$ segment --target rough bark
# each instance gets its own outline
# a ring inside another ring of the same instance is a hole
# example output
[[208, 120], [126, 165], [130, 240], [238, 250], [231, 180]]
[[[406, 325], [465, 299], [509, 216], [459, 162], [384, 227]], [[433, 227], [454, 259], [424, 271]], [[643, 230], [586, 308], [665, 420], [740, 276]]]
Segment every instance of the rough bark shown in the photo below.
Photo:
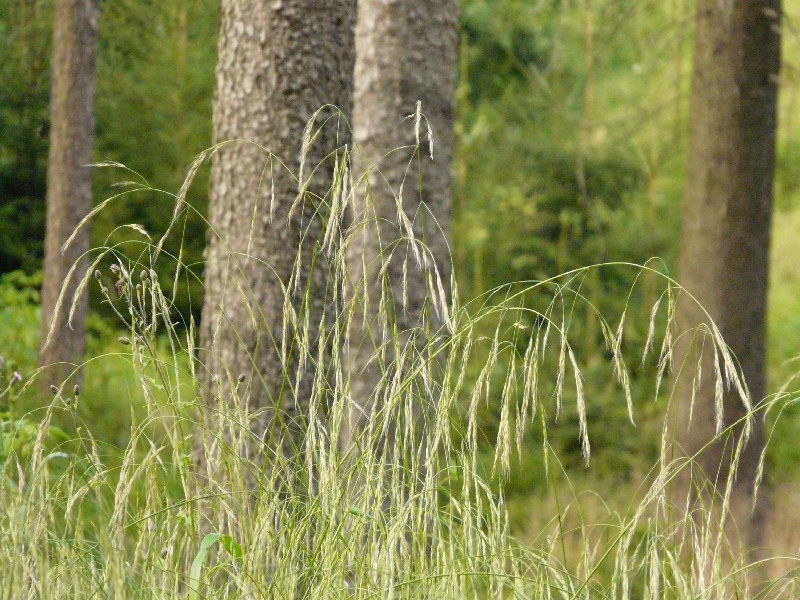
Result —
[[[710, 315], [738, 362], [754, 405], [766, 394], [765, 361], [765, 326], [773, 175], [775, 160], [776, 103], [780, 57], [780, 0], [738, 1], [701, 0], [698, 8], [695, 57], [690, 106], [689, 156], [679, 281], [698, 301], [691, 301], [684, 293], [677, 306], [677, 322], [680, 332], [706, 324]], [[694, 335], [684, 334], [675, 357], [678, 411], [677, 439], [687, 453], [694, 454], [715, 438], [719, 423], [715, 404], [715, 359], [724, 373], [721, 354], [715, 357], [710, 338], [697, 330]], [[732, 499], [733, 516], [743, 544], [751, 549], [761, 546], [765, 505], [761, 499], [752, 513], [753, 490], [764, 439], [762, 414], [752, 419], [752, 431], [739, 463]], [[721, 436], [699, 455], [699, 466], [722, 493], [731, 473], [732, 449], [743, 433], [743, 426], [735, 426], [732, 435]], [[747, 409], [735, 386], [724, 386], [722, 427], [729, 426], [747, 416]], [[699, 359], [702, 377], [691, 411], [692, 381]], [[704, 344], [702, 359], [697, 355]]]
[[[361, 312], [351, 321], [348, 366], [351, 377], [352, 401], [349, 423], [342, 432], [343, 442], [348, 444], [361, 422], [367, 419], [379, 395], [378, 384], [400, 348], [391, 348], [391, 329], [396, 329], [403, 345], [414, 328], [415, 344], [421, 348], [441, 324], [441, 314], [429, 285], [432, 265], [436, 266], [445, 290], [450, 288], [450, 259], [447, 243], [450, 225], [454, 112], [458, 41], [459, 1], [443, 0], [433, 3], [422, 0], [360, 0], [356, 33], [356, 58], [354, 104], [354, 129], [358, 150], [353, 169], [357, 176], [372, 168], [355, 197], [354, 239], [348, 250], [348, 262], [359, 309], [364, 305], [360, 296], [368, 295], [367, 316]], [[428, 248], [429, 267], [420, 268], [403, 237], [407, 237], [399, 221], [396, 195], [401, 193], [402, 209], [413, 224], [414, 237]], [[419, 101], [423, 118], [415, 132], [414, 121], [405, 118], [416, 114]], [[378, 305], [383, 288], [389, 300], [382, 316]], [[433, 159], [430, 154], [428, 126], [434, 136]]]
[[[206, 252], [205, 295], [200, 332], [200, 356], [205, 368], [199, 376], [206, 404], [224, 398], [245, 404], [250, 412], [262, 411], [252, 428], [270, 452], [281, 444], [287, 457], [302, 448], [306, 414], [312, 395], [319, 323], [325, 310], [327, 263], [316, 251], [321, 221], [315, 210], [330, 186], [333, 161], [331, 157], [316, 171], [301, 208], [289, 218], [290, 207], [298, 196], [301, 146], [306, 123], [323, 104], [334, 104], [348, 117], [351, 110], [355, 0], [223, 0], [214, 113], [214, 141], [239, 140], [221, 147], [213, 157], [209, 211], [210, 232]], [[324, 125], [317, 119], [322, 132], [307, 151], [303, 179], [330, 153], [349, 142], [347, 126], [333, 118]], [[309, 325], [309, 359], [302, 370], [298, 368], [300, 353], [292, 326], [284, 329], [284, 289], [295, 289], [291, 301], [301, 325], [306, 314]], [[296, 259], [300, 261], [299, 278], [292, 278]], [[254, 439], [249, 455], [257, 454], [259, 443]], [[285, 333], [286, 353], [281, 353]]]
[[61, 248], [80, 221], [92, 208], [91, 170], [86, 166], [92, 161], [98, 9], [96, 0], [57, 0], [54, 5], [50, 140], [47, 180], [47, 210], [44, 273], [41, 304], [43, 341], [47, 339], [54, 316], [53, 331], [49, 344], [40, 350], [40, 365], [51, 365], [42, 381], [47, 385], [62, 383], [82, 360], [84, 352], [88, 298], [86, 292], [76, 299], [76, 308], [70, 325], [66, 320], [75, 294], [78, 279], [85, 274], [81, 269], [66, 288], [62, 305], [56, 313], [58, 299], [66, 276], [70, 269], [90, 248], [89, 229], [84, 226], [64, 253]]

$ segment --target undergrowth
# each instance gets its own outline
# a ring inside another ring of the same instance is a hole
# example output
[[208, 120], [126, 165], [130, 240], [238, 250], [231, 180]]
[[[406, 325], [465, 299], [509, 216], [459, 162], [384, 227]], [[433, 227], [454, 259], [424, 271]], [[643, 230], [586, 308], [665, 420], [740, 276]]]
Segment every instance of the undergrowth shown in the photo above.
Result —
[[[662, 292], [644, 312], [648, 334], [637, 359], [655, 364], [652, 397], [657, 401], [668, 386], [674, 340], [674, 308], [679, 286], [651, 265], [610, 264], [589, 266], [542, 281], [519, 282], [461, 304], [454, 281], [441, 282], [435, 261], [398, 203], [396, 218], [409, 252], [400, 257], [385, 253], [371, 260], [407, 260], [407, 279], [377, 287], [351, 279], [346, 255], [370, 221], [340, 226], [357, 193], [363, 193], [364, 173], [354, 174], [345, 149], [330, 191], [319, 199], [326, 243], [311, 247], [331, 264], [328, 302], [336, 308], [308, 327], [289, 327], [309, 314], [303, 303], [298, 314], [286, 309], [284, 330], [293, 332], [280, 354], [288, 377], [314, 377], [309, 414], [301, 415], [303, 444], [287, 455], [256, 434], [259, 409], [247, 409], [248, 382], [233, 366], [215, 380], [216, 389], [200, 389], [197, 374], [201, 368], [194, 323], [178, 323], [173, 310], [174, 288], [162, 287], [155, 262], [172, 260], [179, 286], [184, 266], [144, 229], [133, 224], [134, 242], [97, 248], [71, 272], [84, 290], [95, 285], [125, 328], [114, 351], [90, 359], [84, 367], [123, 356], [141, 390], [142, 406], [132, 410], [126, 444], [113, 453], [92, 436], [95, 414], [81, 410], [81, 388], [57, 381], [50, 400], [34, 410], [21, 408], [45, 370], [26, 380], [15, 371], [0, 370], [2, 414], [0, 510], [0, 581], [4, 598], [414, 598], [724, 598], [749, 596], [747, 574], [753, 567], [722, 539], [718, 519], [692, 520], [670, 501], [674, 479], [692, 460], [675, 456], [667, 428], [653, 445], [658, 457], [634, 499], [623, 512], [583, 513], [581, 496], [553, 497], [552, 512], [533, 543], [522, 543], [511, 535], [504, 489], [519, 453], [533, 451], [528, 440], [535, 437], [545, 480], [551, 480], [564, 469], [548, 437], [552, 421], [572, 415], [583, 462], [592, 461], [592, 431], [603, 429], [602, 415], [590, 419], [592, 399], [569, 333], [573, 319], [595, 318], [606, 349], [606, 375], [632, 423], [637, 417], [624, 339], [628, 308], [611, 323], [580, 292], [587, 274], [619, 268], [662, 282]], [[363, 419], [353, 444], [341, 444], [354, 373], [347, 371], [350, 329], [359, 326], [357, 306], [381, 306], [374, 334], [376, 355], [388, 356], [374, 392], [375, 407]], [[413, 331], [395, 331], [391, 318], [392, 286], [424, 285], [432, 314]], [[723, 340], [714, 328], [705, 333], [725, 365], [720, 375], [728, 386], [739, 386], [739, 374]], [[195, 173], [219, 149], [218, 145], [199, 156], [175, 202], [174, 228], [191, 207], [183, 201]], [[488, 403], [499, 417], [488, 444], [479, 416]], [[777, 595], [795, 593], [795, 578], [787, 577], [764, 589]], [[137, 175], [113, 202], [149, 185]], [[324, 343], [311, 348], [309, 328], [323, 333]], [[60, 310], [70, 311], [71, 298], [60, 299]], [[310, 126], [302, 147], [314, 142]], [[295, 370], [295, 360], [314, 366]]]

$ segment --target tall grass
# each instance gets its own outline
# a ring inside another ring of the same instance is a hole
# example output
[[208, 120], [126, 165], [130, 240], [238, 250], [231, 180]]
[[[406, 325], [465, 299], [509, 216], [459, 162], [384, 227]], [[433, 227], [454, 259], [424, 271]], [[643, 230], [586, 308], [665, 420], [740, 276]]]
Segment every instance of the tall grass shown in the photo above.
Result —
[[[309, 414], [299, 415], [304, 443], [288, 455], [252, 430], [260, 415], [247, 407], [246, 386], [233, 364], [207, 391], [197, 387], [198, 350], [193, 321], [180, 327], [170, 305], [175, 290], [161, 288], [153, 262], [172, 259], [180, 285], [181, 259], [139, 227], [137, 243], [93, 250], [89, 269], [72, 271], [83, 289], [96, 284], [127, 330], [118, 341], [139, 383], [146, 410], [133, 417], [129, 443], [113, 461], [92, 435], [92, 422], [76, 411], [80, 390], [57, 385], [51, 402], [37, 413], [20, 414], [12, 401], [23, 382], [4, 380], [0, 400], [7, 403], [4, 438], [18, 441], [3, 456], [0, 492], [0, 586], [3, 598], [413, 598], [724, 598], [748, 596], [748, 564], [720, 533], [725, 507], [704, 519], [688, 518], [686, 508], [672, 504], [671, 487], [680, 471], [691, 468], [691, 458], [675, 457], [667, 429], [661, 442], [661, 457], [631, 509], [600, 522], [574, 522], [577, 501], [558, 506], [538, 545], [524, 545], [511, 536], [505, 498], [488, 480], [506, 478], [526, 436], [539, 431], [546, 470], [558, 469], [558, 458], [548, 443], [548, 421], [573, 403], [584, 461], [591, 462], [591, 431], [604, 425], [588, 421], [586, 407], [591, 401], [569, 333], [575, 306], [586, 302], [579, 285], [590, 270], [624, 268], [662, 279], [664, 292], [651, 311], [643, 359], [652, 354], [658, 365], [654, 397], [671, 370], [676, 283], [645, 265], [594, 265], [542, 281], [516, 283], [461, 305], [454, 280], [447, 294], [428, 249], [398, 202], [397, 220], [407, 252], [386, 252], [373, 260], [405, 260], [403, 282], [353, 282], [348, 268], [347, 253], [372, 222], [344, 224], [366, 174], [353, 174], [348, 150], [341, 151], [332, 188], [318, 202], [324, 240], [304, 253], [322, 253], [330, 266], [327, 309], [319, 322], [309, 322], [305, 302], [297, 312], [287, 300], [284, 330], [292, 333], [280, 349], [286, 377], [314, 377]], [[349, 330], [372, 325], [379, 382], [354, 444], [341, 445], [354, 373], [348, 372]], [[605, 338], [609, 377], [615, 378], [632, 422], [637, 419], [623, 347], [624, 316], [615, 324], [596, 314]], [[414, 331], [396, 331], [392, 317], [394, 299], [405, 295], [391, 286], [424, 285], [431, 313]], [[479, 458], [481, 404], [498, 401], [499, 423], [490, 470]], [[705, 331], [721, 359], [720, 383], [741, 386], [734, 361], [717, 330]], [[219, 147], [198, 156], [176, 201], [174, 228], [190, 207], [182, 201], [196, 171]], [[786, 577], [768, 590], [775, 595], [796, 593], [795, 577]], [[54, 417], [74, 423], [75, 436], [65, 440], [52, 425]], [[379, 325], [357, 321], [364, 305], [378, 306]], [[525, 300], [533, 294], [550, 299], [539, 309]], [[136, 180], [120, 196], [149, 186]], [[303, 147], [314, 142], [314, 127], [308, 127]], [[320, 345], [310, 347], [311, 330], [320, 332]], [[286, 286], [287, 299], [305, 291]], [[61, 298], [60, 310], [70, 310], [70, 298]], [[417, 147], [395, 150], [417, 155]]]

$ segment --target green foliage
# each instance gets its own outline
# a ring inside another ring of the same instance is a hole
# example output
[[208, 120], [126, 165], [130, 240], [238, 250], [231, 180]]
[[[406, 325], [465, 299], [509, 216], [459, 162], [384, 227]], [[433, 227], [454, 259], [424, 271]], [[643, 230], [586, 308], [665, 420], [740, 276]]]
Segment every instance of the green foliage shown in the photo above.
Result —
[[[64, 443], [70, 438], [58, 427], [45, 423], [29, 414], [19, 417], [18, 399], [24, 390], [25, 378], [18, 369], [18, 363], [10, 358], [0, 355], [0, 472], [4, 469], [3, 465], [9, 460], [27, 462], [31, 457], [32, 451], [37, 444], [44, 448], [52, 448], [54, 443]], [[24, 291], [16, 297], [8, 291], [9, 283], [0, 281], [0, 290], [5, 291], [0, 296], [0, 304], [4, 299], [14, 301], [23, 298], [19, 305], [24, 306], [26, 300]], [[3, 484], [14, 484], [17, 473], [6, 473]], [[16, 278], [23, 281], [25, 277], [21, 276]], [[4, 279], [13, 279], [6, 276]]]
[[38, 362], [39, 322], [39, 295], [41, 287], [41, 273], [29, 275], [21, 271], [16, 271], [0, 275], [0, 346], [0, 355], [5, 355], [10, 368], [29, 375], [36, 367]]
[[[682, 15], [657, 2], [624, 3], [608, 0], [575, 5], [545, 0], [530, 2], [471, 0], [465, 2], [459, 105], [454, 255], [461, 281], [471, 298], [512, 281], [539, 281], [587, 265], [618, 261], [642, 264], [657, 256], [656, 270], [670, 272], [676, 259], [682, 192], [683, 156], [682, 137], [674, 134], [682, 125], [687, 62]], [[595, 322], [595, 310], [613, 325], [626, 315], [623, 350], [627, 360], [635, 363], [647, 336], [646, 321], [658, 296], [648, 276], [636, 286], [637, 270], [612, 267], [584, 272], [568, 283], [584, 300], [558, 308], [576, 316], [568, 320], [573, 346], [593, 394], [592, 411], [608, 425], [600, 430], [593, 469], [612, 480], [627, 479], [641, 469], [630, 453], [660, 425], [650, 420], [659, 410], [649, 410], [635, 439], [618, 433], [628, 419], [626, 405], [604, 377], [595, 375], [597, 360], [606, 352], [604, 332]], [[580, 443], [574, 434], [577, 415], [549, 415], [550, 440], [568, 467], [581, 463]], [[654, 406], [640, 382], [656, 375], [653, 364], [631, 372], [634, 402], [639, 408]], [[542, 286], [519, 301], [542, 311], [554, 298], [553, 286]], [[488, 404], [482, 422], [489, 447], [494, 441], [499, 419], [495, 400]], [[518, 471], [533, 487], [546, 485], [545, 476], [523, 462]], [[526, 326], [536, 326], [537, 318], [522, 318]], [[656, 450], [649, 445], [642, 453], [652, 458]], [[490, 303], [506, 294], [487, 296]]]
[[[125, 202], [116, 202], [91, 224], [94, 245], [112, 245], [123, 239], [116, 227], [126, 223], [140, 223], [147, 231], [160, 233], [172, 216], [172, 196], [155, 190], [178, 191], [192, 157], [211, 145], [211, 108], [219, 10], [218, 2], [145, 1], [125, 0], [101, 3], [97, 80], [95, 157], [122, 162], [138, 172], [154, 190], [126, 196]], [[0, 7], [0, 103], [0, 273], [21, 269], [30, 274], [42, 269], [49, 116], [49, 82], [52, 4], [49, 0], [1, 0]], [[207, 172], [201, 171], [187, 199], [192, 208], [165, 247], [167, 251], [182, 252], [182, 262], [194, 271], [185, 277], [175, 302], [185, 320], [193, 311], [199, 317], [202, 291], [195, 276], [202, 275], [202, 252], [204, 248]], [[131, 175], [105, 168], [94, 172], [96, 199], [102, 200], [118, 191], [110, 187]], [[175, 263], [158, 266], [165, 281], [175, 275]]]
[[48, 426], [42, 440], [39, 440], [42, 423], [37, 419], [29, 417], [15, 419], [11, 412], [0, 412], [0, 464], [12, 459], [25, 463], [30, 460], [33, 449], [37, 443], [43, 444], [45, 448], [52, 448], [54, 444], [65, 443], [72, 440], [62, 429], [52, 425]]
[[557, 2], [532, 2], [528, 3], [492, 2], [481, 0], [466, 2], [463, 7], [462, 26], [463, 46], [469, 66], [468, 80], [469, 101], [474, 104], [484, 99], [490, 101], [505, 94], [514, 94], [519, 87], [526, 91], [532, 72], [547, 68], [552, 42], [547, 36], [553, 32], [553, 26], [541, 26], [551, 20]]
[[[681, 86], [685, 76], [671, 73], [675, 57], [632, 42], [657, 29], [666, 48], [683, 64], [682, 38], [671, 38], [674, 16], [646, 1], [619, 11], [619, 3], [606, 0], [571, 9], [559, 2], [467, 1], [464, 7], [465, 44], [461, 56], [458, 202], [455, 227], [461, 243], [459, 265], [474, 295], [510, 281], [540, 279], [583, 265], [624, 258], [609, 251], [626, 248], [625, 260], [641, 263], [656, 255], [669, 260], [674, 253], [680, 201], [681, 150], [666, 135], [681, 111], [682, 97], [653, 109], [641, 108], [643, 71], [648, 75], [647, 86], [659, 91], [675, 77]], [[642, 245], [642, 231], [661, 230]]]
[[0, 273], [18, 269], [33, 272], [41, 268], [43, 253], [44, 214], [49, 123], [50, 31], [51, 1], [1, 0], [0, 5], [0, 72]]
[[[98, 70], [97, 112], [98, 130], [96, 155], [103, 160], [118, 161], [138, 173], [151, 189], [126, 196], [102, 212], [94, 226], [93, 234], [96, 245], [111, 245], [127, 239], [128, 233], [114, 228], [127, 223], [138, 223], [153, 236], [160, 236], [172, 218], [174, 196], [183, 182], [192, 157], [211, 146], [211, 116], [219, 11], [219, 1], [202, 2], [122, 0], [104, 4], [100, 28], [101, 35]], [[202, 289], [197, 278], [202, 276], [202, 255], [206, 238], [207, 171], [201, 170], [186, 199], [191, 207], [164, 248], [176, 256], [181, 252], [183, 265], [192, 271], [183, 278], [175, 304], [186, 323], [191, 312], [197, 319], [201, 307]], [[119, 170], [103, 169], [96, 172], [96, 195], [105, 198], [119, 191], [109, 187], [124, 180], [139, 179]], [[156, 266], [165, 285], [175, 276], [176, 263], [163, 262]]]

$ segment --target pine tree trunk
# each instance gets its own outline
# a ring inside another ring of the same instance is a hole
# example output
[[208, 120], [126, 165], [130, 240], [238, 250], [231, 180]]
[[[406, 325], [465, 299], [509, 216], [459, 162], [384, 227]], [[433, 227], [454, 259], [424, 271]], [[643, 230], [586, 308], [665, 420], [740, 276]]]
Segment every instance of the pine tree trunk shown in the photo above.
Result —
[[[758, 403], [766, 393], [765, 362], [765, 326], [773, 175], [775, 163], [776, 107], [780, 58], [780, 0], [736, 1], [701, 0], [698, 9], [695, 58], [690, 105], [689, 156], [681, 257], [679, 269], [680, 283], [695, 297], [700, 306], [683, 294], [677, 306], [677, 323], [680, 332], [709, 323], [703, 306], [738, 360], [753, 402]], [[715, 408], [715, 359], [724, 373], [721, 354], [716, 359], [709, 337], [697, 333], [692, 343], [690, 332], [681, 339], [675, 358], [678, 421], [676, 434], [685, 451], [694, 455], [714, 438], [719, 424]], [[762, 414], [757, 414], [752, 422], [752, 431], [740, 460], [732, 498], [733, 515], [745, 546], [753, 549], [761, 544], [765, 506], [761, 500], [752, 514], [753, 490], [764, 439]], [[732, 436], [723, 436], [700, 454], [699, 465], [722, 493], [731, 471], [732, 445], [743, 434], [743, 426], [735, 426]], [[722, 402], [724, 414], [721, 424], [725, 428], [747, 415], [747, 409], [735, 386], [725, 386]], [[691, 411], [691, 385], [699, 359], [703, 377]], [[705, 337], [705, 346], [700, 360], [697, 353]]]
[[50, 140], [47, 191], [47, 210], [44, 273], [41, 308], [43, 341], [47, 339], [52, 323], [53, 331], [49, 344], [40, 351], [40, 365], [51, 365], [42, 381], [46, 385], [61, 385], [83, 358], [88, 307], [87, 293], [74, 300], [77, 304], [71, 324], [66, 321], [74, 297], [78, 281], [86, 272], [78, 270], [66, 290], [62, 306], [56, 311], [58, 299], [66, 276], [72, 266], [90, 249], [89, 229], [84, 227], [63, 254], [62, 247], [80, 221], [91, 209], [92, 199], [91, 170], [87, 165], [92, 162], [98, 10], [96, 0], [57, 0], [54, 5]]
[[[247, 405], [249, 411], [263, 411], [252, 428], [270, 452], [281, 444], [287, 456], [302, 450], [305, 418], [312, 395], [321, 391], [313, 385], [319, 323], [325, 310], [327, 264], [321, 254], [315, 254], [322, 219], [313, 212], [320, 203], [311, 192], [323, 195], [331, 185], [333, 161], [330, 157], [316, 173], [300, 209], [287, 222], [290, 207], [297, 196], [301, 146], [306, 122], [325, 104], [334, 104], [349, 119], [352, 101], [354, 0], [223, 0], [214, 113], [214, 141], [239, 140], [219, 148], [213, 159], [209, 211], [210, 232], [206, 251], [205, 294], [200, 333], [200, 357], [206, 369], [199, 375], [206, 404], [222, 398]], [[334, 150], [348, 143], [348, 127], [334, 118], [325, 125], [305, 157], [304, 178]], [[297, 367], [302, 349], [293, 341], [297, 330], [284, 327], [284, 287], [296, 290], [291, 299], [300, 325], [308, 315], [310, 357], [302, 370]], [[299, 278], [291, 279], [296, 259], [300, 261]], [[254, 440], [247, 454], [255, 456], [260, 442]], [[286, 335], [287, 354], [280, 352]]]
[[[354, 238], [347, 255], [356, 298], [368, 294], [368, 315], [356, 314], [350, 329], [349, 371], [351, 376], [352, 398], [350, 421], [341, 434], [345, 445], [351, 443], [360, 422], [368, 419], [377, 395], [379, 383], [399, 348], [391, 348], [391, 329], [396, 328], [404, 345], [411, 328], [417, 328], [414, 342], [421, 350], [430, 334], [441, 327], [441, 299], [430, 293], [428, 274], [416, 264], [413, 252], [401, 240], [405, 234], [399, 222], [395, 196], [402, 191], [402, 209], [413, 224], [414, 237], [429, 248], [430, 266], [436, 265], [446, 296], [450, 281], [450, 259], [447, 243], [450, 227], [454, 112], [458, 41], [459, 1], [443, 0], [433, 3], [421, 0], [360, 0], [356, 33], [356, 57], [354, 107], [354, 128], [359, 154], [353, 161], [356, 176], [375, 166], [355, 195]], [[423, 118], [415, 132], [415, 122], [405, 118], [416, 114], [419, 101]], [[389, 300], [381, 315], [379, 304], [383, 289]], [[434, 137], [433, 155], [431, 159], [428, 132], [429, 125]], [[412, 150], [419, 141], [418, 153], [412, 157]]]

